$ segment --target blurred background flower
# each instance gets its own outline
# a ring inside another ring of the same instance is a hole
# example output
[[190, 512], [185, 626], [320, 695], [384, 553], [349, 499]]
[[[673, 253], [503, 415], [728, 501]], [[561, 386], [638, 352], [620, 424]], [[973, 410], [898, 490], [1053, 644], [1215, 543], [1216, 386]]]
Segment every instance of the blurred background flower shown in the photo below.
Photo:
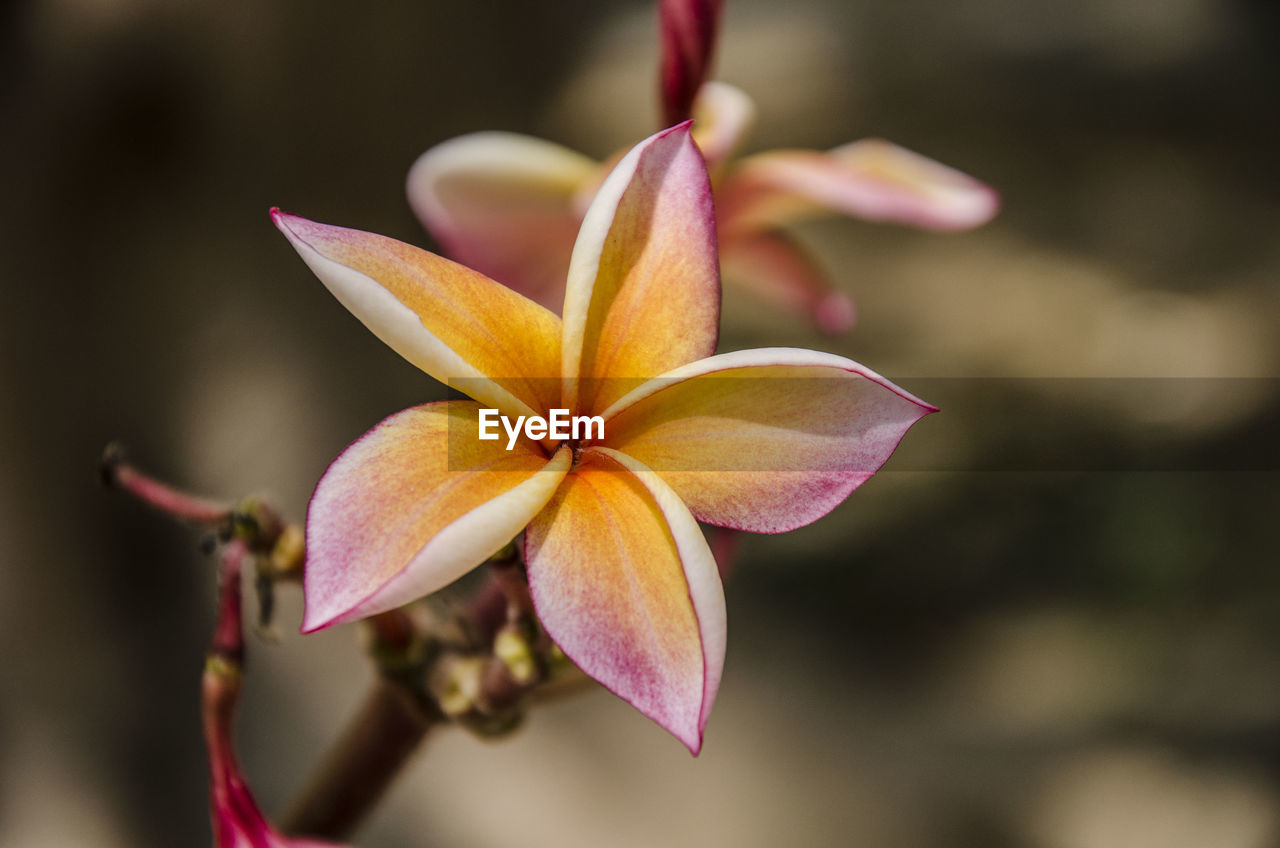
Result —
[[[762, 114], [751, 148], [827, 148], [864, 135], [890, 138], [997, 186], [1004, 209], [987, 228], [946, 238], [885, 226], [813, 221], [794, 231], [859, 298], [860, 328], [846, 340], [823, 340], [744, 298], [727, 299], [724, 350], [773, 344], [819, 347], [860, 360], [941, 406], [872, 482], [824, 521], [784, 537], [748, 540], [727, 590], [734, 648], [700, 759], [603, 692], [536, 709], [522, 733], [493, 746], [452, 731], [433, 740], [356, 843], [368, 846], [823, 845], [936, 846], [1267, 846], [1280, 839], [1280, 574], [1273, 568], [1280, 413], [1276, 149], [1277, 19], [1262, 0], [1131, 3], [983, 0], [960, 3], [729, 0], [715, 76], [752, 93]], [[6, 6], [0, 34], [0, 112], [5, 138], [0, 274], [10, 305], [0, 313], [3, 463], [0, 523], [7, 545], [0, 583], [0, 843], [28, 846], [205, 844], [208, 828], [199, 710], [200, 660], [212, 621], [214, 568], [184, 532], [93, 486], [93, 466], [103, 443], [120, 436], [143, 464], [194, 489], [230, 498], [265, 486], [292, 516], [349, 437], [437, 389], [344, 314], [280, 242], [265, 213], [272, 203], [423, 244], [402, 192], [405, 169], [423, 149], [464, 132], [501, 127], [603, 155], [648, 134], [656, 119], [656, 14], [651, 2], [447, 4], [388, 2], [360, 10], [323, 0], [244, 4], [142, 0], [55, 0]], [[239, 724], [243, 765], [266, 812], [278, 810], [359, 700], [369, 674], [347, 630], [297, 638], [298, 593], [281, 590], [282, 645], [255, 647]]]

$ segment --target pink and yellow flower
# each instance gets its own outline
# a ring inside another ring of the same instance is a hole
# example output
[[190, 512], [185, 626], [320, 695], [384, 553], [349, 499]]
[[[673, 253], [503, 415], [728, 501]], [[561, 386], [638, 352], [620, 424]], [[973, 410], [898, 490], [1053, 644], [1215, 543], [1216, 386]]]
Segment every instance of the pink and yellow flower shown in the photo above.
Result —
[[[383, 421], [338, 457], [319, 483], [308, 511], [304, 630], [310, 631], [387, 610], [436, 591], [480, 563], [524, 530], [529, 591], [547, 633], [582, 670], [634, 705], [697, 753], [721, 676], [726, 641], [725, 602], [716, 565], [697, 521], [758, 532], [782, 532], [813, 522], [840, 503], [887, 459], [909, 427], [933, 408], [853, 361], [797, 348], [715, 353], [719, 312], [716, 228], [706, 167], [686, 124], [656, 134], [623, 156], [586, 208], [567, 271], [562, 317], [472, 269], [391, 239], [272, 212], [277, 226], [336, 297], [382, 339], [425, 372], [462, 388], [471, 398], [415, 406]], [[492, 407], [511, 419], [563, 410], [604, 419], [604, 437], [561, 441], [520, 437], [515, 445], [479, 439], [479, 409]]]
[[[788, 225], [812, 216], [835, 213], [870, 221], [904, 224], [934, 231], [961, 231], [986, 223], [999, 208], [995, 191], [965, 174], [881, 139], [866, 139], [827, 151], [775, 150], [734, 159], [755, 118], [755, 107], [746, 93], [724, 83], [706, 82], [721, 8], [719, 0], [661, 0], [661, 92], [668, 123], [694, 117], [694, 137], [707, 162], [715, 192], [722, 266], [725, 277], [770, 301], [809, 316], [819, 329], [835, 334], [851, 328], [855, 314], [851, 298], [833, 287], [826, 273], [786, 231]], [[558, 309], [575, 237], [585, 209], [616, 157], [602, 164], [553, 142], [510, 133], [482, 132], [451, 139], [425, 152], [410, 170], [407, 187], [411, 207], [447, 254], [551, 308]]]

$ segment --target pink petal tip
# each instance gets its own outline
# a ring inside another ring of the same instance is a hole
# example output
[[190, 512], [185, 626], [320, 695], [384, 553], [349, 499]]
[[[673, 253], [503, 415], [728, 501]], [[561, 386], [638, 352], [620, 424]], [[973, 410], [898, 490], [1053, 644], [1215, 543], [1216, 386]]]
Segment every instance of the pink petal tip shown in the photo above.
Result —
[[854, 326], [856, 319], [856, 308], [851, 298], [842, 292], [829, 292], [813, 306], [813, 320], [820, 331], [829, 335], [839, 335], [847, 332]]

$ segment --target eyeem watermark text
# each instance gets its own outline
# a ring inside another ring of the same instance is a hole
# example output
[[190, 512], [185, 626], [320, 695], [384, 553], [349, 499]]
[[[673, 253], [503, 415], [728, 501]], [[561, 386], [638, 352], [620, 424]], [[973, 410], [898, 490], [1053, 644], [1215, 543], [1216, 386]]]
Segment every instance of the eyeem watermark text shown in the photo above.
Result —
[[548, 438], [560, 441], [571, 439], [575, 441], [604, 438], [604, 419], [600, 416], [571, 416], [568, 408], [551, 408], [549, 419], [538, 416], [517, 416], [513, 424], [511, 418], [502, 414], [496, 409], [482, 407], [479, 411], [479, 440], [496, 440], [500, 438], [499, 423], [508, 436], [506, 451], [513, 449], [522, 430], [526, 438], [536, 442]]

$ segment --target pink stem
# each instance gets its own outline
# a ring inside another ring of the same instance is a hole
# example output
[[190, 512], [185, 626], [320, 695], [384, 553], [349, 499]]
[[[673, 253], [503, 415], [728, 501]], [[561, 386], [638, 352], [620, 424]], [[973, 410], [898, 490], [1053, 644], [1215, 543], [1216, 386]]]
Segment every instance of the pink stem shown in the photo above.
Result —
[[104, 453], [101, 466], [102, 480], [108, 485], [117, 486], [141, 501], [180, 520], [204, 526], [219, 527], [227, 525], [231, 519], [233, 511], [230, 506], [211, 500], [191, 495], [167, 485], [139, 471], [124, 460], [123, 452], [117, 444], [111, 444]]
[[660, 75], [664, 126], [671, 126], [689, 118], [698, 92], [709, 74], [721, 15], [722, 0], [660, 0], [659, 10], [662, 51]]
[[241, 573], [244, 560], [248, 551], [247, 543], [241, 539], [234, 539], [225, 547], [220, 578], [218, 614], [212, 646], [212, 654], [239, 667], [243, 666], [244, 650]]

